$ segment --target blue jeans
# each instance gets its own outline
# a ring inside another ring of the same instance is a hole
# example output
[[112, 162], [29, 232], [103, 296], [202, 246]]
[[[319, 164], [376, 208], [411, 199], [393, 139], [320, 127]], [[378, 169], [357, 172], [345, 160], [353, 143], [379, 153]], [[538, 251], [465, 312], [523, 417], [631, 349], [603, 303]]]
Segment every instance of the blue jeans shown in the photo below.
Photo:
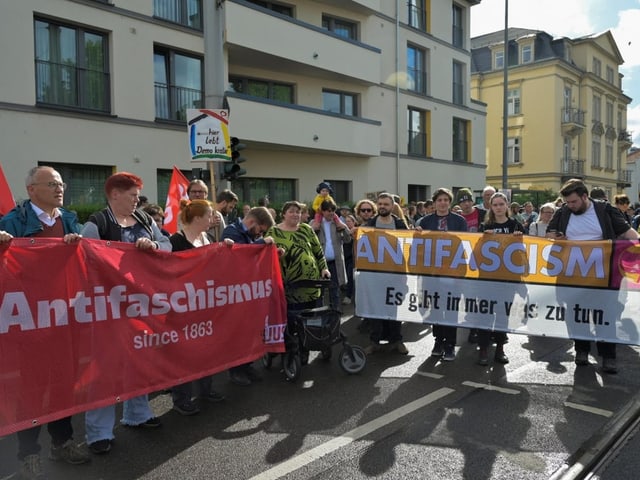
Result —
[[[114, 439], [113, 429], [115, 422], [115, 404], [105, 407], [85, 412], [85, 428], [87, 445], [100, 440], [109, 440]], [[121, 423], [125, 425], [129, 425], [133, 426], [141, 424], [154, 417], [149, 404], [148, 395], [143, 395], [123, 402], [123, 416]]]

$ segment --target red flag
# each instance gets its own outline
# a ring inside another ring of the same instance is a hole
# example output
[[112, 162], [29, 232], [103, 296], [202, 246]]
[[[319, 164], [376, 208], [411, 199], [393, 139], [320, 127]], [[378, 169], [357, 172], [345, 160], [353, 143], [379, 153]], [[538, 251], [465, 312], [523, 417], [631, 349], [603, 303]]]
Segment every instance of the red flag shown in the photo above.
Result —
[[188, 199], [187, 190], [189, 183], [189, 181], [175, 165], [174, 165], [167, 196], [165, 211], [165, 218], [163, 226], [168, 232], [172, 234], [176, 232], [178, 227], [178, 220], [180, 208], [180, 199]]
[[15, 201], [5, 176], [0, 163], [0, 216], [3, 216], [16, 206]]

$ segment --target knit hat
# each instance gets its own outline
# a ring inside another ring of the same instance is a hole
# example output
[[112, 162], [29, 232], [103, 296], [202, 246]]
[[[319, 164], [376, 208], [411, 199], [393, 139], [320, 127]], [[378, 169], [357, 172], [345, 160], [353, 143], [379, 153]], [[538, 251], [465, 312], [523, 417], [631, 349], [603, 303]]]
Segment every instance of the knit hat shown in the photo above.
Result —
[[330, 183], [328, 182], [322, 182], [317, 186], [316, 191], [319, 194], [322, 189], [327, 189], [329, 192], [329, 194], [333, 194], [333, 189]]
[[470, 189], [466, 188], [462, 188], [458, 190], [456, 198], [456, 203], [459, 203], [465, 201], [473, 201], [473, 195]]

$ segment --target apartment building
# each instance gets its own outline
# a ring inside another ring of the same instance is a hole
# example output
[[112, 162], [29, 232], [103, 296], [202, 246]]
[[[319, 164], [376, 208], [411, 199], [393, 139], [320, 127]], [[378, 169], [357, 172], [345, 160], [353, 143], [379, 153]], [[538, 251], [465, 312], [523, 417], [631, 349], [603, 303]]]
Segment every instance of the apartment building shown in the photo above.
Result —
[[504, 83], [503, 74], [504, 62], [508, 62], [507, 108], [508, 112], [508, 142], [507, 155], [509, 188], [525, 190], [558, 190], [564, 181], [573, 177], [583, 178], [588, 185], [603, 187], [611, 197], [630, 185], [631, 172], [626, 168], [626, 152], [632, 144], [631, 135], [627, 128], [627, 107], [631, 100], [623, 91], [619, 67], [623, 60], [610, 31], [578, 38], [554, 38], [544, 31], [510, 28], [508, 32], [508, 43], [505, 54], [504, 30], [472, 38], [472, 95], [487, 104], [487, 182], [502, 185], [503, 147], [502, 131]]
[[320, 180], [332, 181], [338, 201], [352, 201], [379, 191], [395, 191], [410, 201], [424, 199], [440, 186], [482, 188], [485, 182], [485, 104], [472, 100], [469, 93], [471, 59], [469, 33], [470, 8], [480, 0], [411, 0], [407, 2], [380, 0], [293, 0], [289, 1], [235, 0], [25, 0], [0, 3], [0, 61], [4, 88], [0, 92], [0, 159], [15, 196], [23, 198], [25, 171], [39, 163], [57, 166], [69, 186], [65, 201], [72, 204], [101, 203], [103, 180], [115, 171], [132, 171], [145, 180], [144, 195], [163, 204], [173, 164], [190, 174], [192, 167], [208, 168], [206, 164], [190, 162], [185, 116], [187, 108], [230, 108], [230, 132], [244, 143], [247, 174], [230, 183], [217, 181], [217, 188], [230, 186], [246, 202], [255, 202], [267, 193], [276, 204], [293, 198], [310, 201]]

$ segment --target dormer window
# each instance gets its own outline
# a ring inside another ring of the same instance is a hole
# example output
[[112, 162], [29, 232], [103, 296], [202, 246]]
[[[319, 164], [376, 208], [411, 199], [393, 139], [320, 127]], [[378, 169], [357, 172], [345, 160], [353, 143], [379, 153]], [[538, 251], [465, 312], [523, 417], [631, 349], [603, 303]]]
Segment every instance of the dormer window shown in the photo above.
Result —
[[521, 63], [524, 64], [529, 63], [533, 61], [533, 47], [530, 43], [526, 45], [522, 45], [521, 50]]

